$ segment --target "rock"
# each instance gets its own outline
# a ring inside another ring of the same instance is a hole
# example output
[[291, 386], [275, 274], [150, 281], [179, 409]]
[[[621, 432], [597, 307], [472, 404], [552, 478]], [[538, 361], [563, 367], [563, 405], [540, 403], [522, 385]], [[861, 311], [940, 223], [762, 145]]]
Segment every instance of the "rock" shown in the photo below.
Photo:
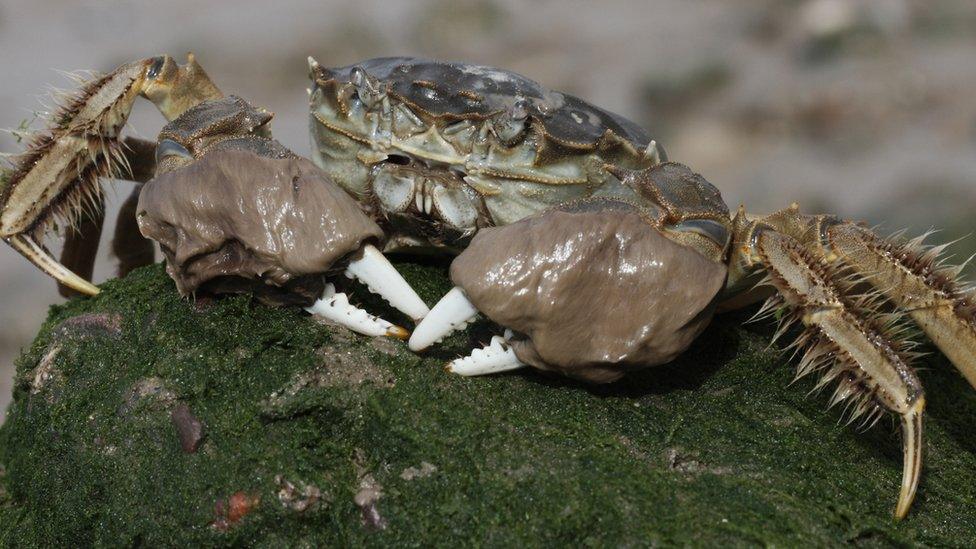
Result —
[[425, 461], [420, 464], [420, 467], [409, 467], [403, 470], [400, 475], [400, 478], [404, 480], [410, 480], [427, 477], [434, 473], [438, 470], [436, 466]]
[[[203, 311], [181, 298], [159, 264], [104, 284], [102, 294], [53, 307], [45, 327], [20, 359], [14, 400], [0, 434], [0, 538], [9, 546], [434, 545], [555, 545], [575, 541], [607, 546], [799, 545], [832, 546], [847, 544], [960, 546], [976, 538], [976, 439], [971, 426], [976, 413], [976, 392], [940, 357], [920, 363], [929, 401], [924, 472], [917, 501], [905, 522], [890, 519], [901, 477], [901, 446], [894, 423], [861, 433], [837, 424], [838, 411], [826, 411], [827, 397], [806, 397], [816, 380], [804, 378], [789, 386], [795, 372], [784, 355], [767, 348], [772, 330], [742, 323], [751, 313], [719, 317], [679, 360], [606, 386], [590, 386], [528, 371], [492, 377], [463, 378], [446, 374], [441, 366], [498, 330], [482, 320], [420, 356], [409, 352], [402, 341], [378, 342], [315, 323], [301, 310], [264, 307], [243, 296], [215, 300]], [[444, 266], [398, 263], [398, 267], [431, 305], [451, 287]], [[354, 288], [355, 299], [371, 310], [397, 318], [379, 299]]]
[[278, 499], [285, 508], [301, 513], [320, 502], [323, 498], [323, 494], [319, 488], [313, 485], [304, 483], [297, 485], [289, 481], [279, 474], [275, 476], [275, 482], [280, 488], [278, 492]]
[[191, 414], [189, 408], [186, 404], [180, 403], [175, 406], [171, 414], [171, 419], [176, 429], [182, 450], [186, 453], [195, 453], [203, 439], [203, 426], [202, 422]]
[[215, 517], [210, 526], [219, 532], [225, 532], [236, 525], [247, 515], [254, 511], [260, 503], [260, 496], [247, 493], [243, 491], [237, 491], [230, 496], [227, 500], [219, 499], [214, 506], [214, 513]]
[[364, 525], [376, 529], [384, 529], [388, 526], [386, 520], [381, 516], [377, 507], [377, 503], [382, 496], [382, 487], [371, 474], [366, 474], [361, 478], [359, 489], [353, 499], [354, 503], [360, 508]]
[[175, 393], [168, 389], [162, 379], [155, 377], [150, 377], [139, 380], [129, 388], [117, 413], [121, 416], [126, 416], [130, 414], [143, 404], [151, 408], [168, 410], [176, 399]]
[[103, 313], [87, 313], [68, 318], [59, 323], [53, 330], [55, 338], [76, 338], [85, 339], [97, 337], [105, 337], [118, 338], [122, 333], [122, 316], [118, 313]]

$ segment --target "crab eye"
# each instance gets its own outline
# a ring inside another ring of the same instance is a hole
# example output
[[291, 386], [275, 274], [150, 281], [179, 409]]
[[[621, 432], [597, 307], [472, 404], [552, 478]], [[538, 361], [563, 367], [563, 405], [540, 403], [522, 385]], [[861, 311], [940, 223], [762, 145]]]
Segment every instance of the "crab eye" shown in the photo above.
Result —
[[713, 241], [724, 249], [728, 244], [730, 236], [729, 230], [723, 223], [708, 219], [691, 219], [675, 224], [672, 230], [696, 233], [706, 237]]
[[164, 159], [172, 157], [178, 157], [186, 159], [192, 159], [192, 156], [186, 148], [178, 143], [170, 139], [164, 139], [157, 145], [155, 159], [158, 166]]
[[153, 62], [147, 72], [147, 77], [150, 79], [155, 79], [162, 71], [163, 67], [165, 63], [165, 56], [159, 56], [154, 58], [153, 57]]

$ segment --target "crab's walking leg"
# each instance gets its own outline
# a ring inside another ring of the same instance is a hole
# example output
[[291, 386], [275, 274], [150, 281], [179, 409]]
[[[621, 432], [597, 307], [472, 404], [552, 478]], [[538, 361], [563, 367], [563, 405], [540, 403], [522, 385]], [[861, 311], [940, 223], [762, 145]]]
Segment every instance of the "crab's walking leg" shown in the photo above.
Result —
[[792, 314], [790, 318], [802, 322], [807, 328], [796, 345], [807, 345], [809, 349], [800, 366], [800, 376], [815, 369], [825, 372], [821, 386], [833, 379], [841, 382], [834, 394], [834, 402], [846, 400], [853, 408], [851, 418], [866, 414], [869, 418], [884, 408], [901, 416], [904, 451], [903, 479], [895, 515], [902, 519], [907, 513], [916, 492], [921, 464], [922, 417], [925, 401], [921, 384], [908, 363], [908, 356], [898, 342], [877, 319], [858, 311], [858, 305], [847, 298], [842, 275], [831, 269], [829, 264], [791, 237], [772, 230], [760, 230], [754, 233], [750, 246], [758, 261], [765, 267], [770, 279]]
[[[60, 259], [65, 268], [87, 281], [91, 281], [94, 270], [94, 266], [105, 219], [104, 203], [100, 202], [88, 212], [84, 212], [73, 226], [69, 226], [65, 232], [65, 240]], [[58, 291], [64, 297], [72, 297], [81, 293], [76, 290], [58, 281]]]
[[[126, 178], [138, 183], [120, 210], [112, 245], [113, 252], [120, 261], [118, 276], [122, 277], [134, 268], [151, 263], [153, 259], [153, 245], [139, 233], [135, 218], [135, 207], [142, 184], [153, 176], [155, 164], [155, 143], [127, 136], [124, 140], [124, 164], [123, 169], [127, 171]], [[68, 269], [86, 280], [91, 281], [105, 218], [104, 203], [100, 198], [80, 215], [76, 225], [67, 227], [60, 262]], [[80, 293], [58, 282], [59, 293], [65, 297], [72, 297]]]
[[971, 296], [958, 289], [955, 280], [959, 271], [937, 265], [939, 247], [926, 251], [911, 249], [921, 243], [903, 246], [881, 239], [870, 231], [850, 223], [840, 223], [825, 227], [826, 245], [840, 260], [866, 279], [902, 310], [906, 311], [931, 340], [966, 378], [972, 386], [976, 388], [976, 305]]
[[37, 266], [67, 287], [85, 294], [97, 294], [98, 288], [54, 259], [40, 243], [41, 237], [57, 220], [71, 227], [77, 222], [86, 204], [97, 204], [100, 195], [99, 178], [117, 177], [123, 173], [126, 162], [125, 147], [118, 138], [136, 98], [142, 96], [151, 100], [168, 120], [172, 120], [201, 101], [222, 96], [191, 55], [186, 66], [179, 67], [171, 57], [159, 56], [123, 65], [111, 73], [88, 83], [53, 116], [49, 130], [32, 140], [26, 151], [15, 160], [15, 168], [0, 195], [0, 237]]
[[155, 168], [155, 142], [131, 138], [125, 139], [130, 170], [129, 179], [136, 183], [127, 198], [120, 207], [111, 246], [113, 254], [118, 261], [117, 277], [125, 276], [134, 269], [155, 262], [153, 242], [145, 237], [139, 231], [136, 216], [139, 195], [144, 184], [154, 176]]
[[944, 264], [939, 256], [944, 246], [925, 247], [922, 243], [923, 237], [904, 243], [880, 237], [867, 228], [829, 216], [802, 215], [795, 204], [784, 210], [749, 222], [745, 213], [741, 210], [735, 221], [742, 242], [748, 242], [756, 226], [766, 226], [791, 236], [805, 244], [810, 252], [826, 261], [842, 265], [873, 286], [900, 310], [910, 316], [914, 321], [972, 385], [976, 388], [976, 299], [971, 291], [962, 290], [958, 281], [961, 268]]
[[120, 279], [136, 268], [151, 264], [155, 261], [155, 253], [152, 241], [142, 236], [138, 229], [136, 221], [136, 212], [142, 185], [138, 184], [132, 190], [120, 208], [112, 241], [112, 253], [118, 261], [117, 275]]

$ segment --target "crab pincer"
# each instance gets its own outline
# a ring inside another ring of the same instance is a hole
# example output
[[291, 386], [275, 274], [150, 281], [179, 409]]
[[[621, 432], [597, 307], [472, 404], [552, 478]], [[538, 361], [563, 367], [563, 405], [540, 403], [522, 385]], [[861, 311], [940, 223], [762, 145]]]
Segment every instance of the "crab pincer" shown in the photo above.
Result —
[[725, 285], [726, 267], [666, 238], [639, 209], [624, 201], [598, 198], [577, 201], [507, 226], [482, 230], [451, 266], [451, 278], [456, 285], [432, 310], [410, 338], [411, 349], [421, 350], [473, 319], [480, 312], [511, 331], [506, 338], [496, 336], [489, 345], [449, 364], [448, 369], [460, 374], [475, 375], [528, 365], [592, 382], [610, 382], [635, 369], [669, 362], [682, 352], [707, 325], [714, 309], [714, 299]]
[[[158, 242], [167, 260], [167, 269], [182, 295], [202, 293], [251, 293], [266, 304], [303, 306], [309, 312], [366, 335], [388, 335], [404, 339], [410, 333], [351, 304], [346, 294], [336, 292], [335, 277], [355, 278], [416, 322], [428, 313], [428, 308], [376, 247], [384, 239], [381, 229], [363, 213], [358, 204], [310, 161], [295, 155], [277, 142], [250, 132], [244, 137], [224, 139], [208, 145], [202, 153], [191, 154], [199, 145], [200, 133], [175, 127], [164, 129], [159, 146], [157, 176], [144, 186], [137, 206], [137, 221], [142, 234]], [[235, 113], [236, 120], [259, 114], [246, 112], [251, 107], [235, 97], [201, 105], [200, 119], [212, 121], [218, 118], [213, 111], [223, 109]]]

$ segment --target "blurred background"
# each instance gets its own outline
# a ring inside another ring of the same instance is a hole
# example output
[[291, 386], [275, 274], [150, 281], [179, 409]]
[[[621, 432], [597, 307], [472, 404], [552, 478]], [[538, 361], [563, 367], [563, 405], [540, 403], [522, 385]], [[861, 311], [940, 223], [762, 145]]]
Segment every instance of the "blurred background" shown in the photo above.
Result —
[[[327, 67], [383, 55], [415, 55], [495, 65], [524, 74], [551, 88], [577, 95], [645, 125], [674, 159], [688, 164], [718, 186], [731, 207], [744, 202], [752, 212], [772, 211], [798, 200], [806, 211], [827, 211], [917, 233], [939, 226], [939, 241], [968, 236], [976, 230], [976, 7], [972, 1], [845, 0], [657, 0], [598, 1], [432, 0], [423, 1], [247, 0], [227, 1], [1, 0], [0, 13], [0, 128], [40, 127], [51, 87], [72, 88], [72, 82], [58, 72], [85, 69], [108, 71], [121, 63], [164, 52], [179, 57], [191, 49], [223, 91], [238, 94], [275, 112], [275, 136], [302, 155], [310, 151], [306, 128], [306, 56], [312, 54]], [[53, 283], [5, 245], [0, 247], [0, 407], [9, 402], [15, 355], [32, 339], [50, 304], [60, 302]], [[163, 122], [151, 104], [137, 104], [129, 132], [154, 139]], [[0, 134], [0, 153], [17, 153], [22, 149], [16, 132]], [[976, 250], [976, 237], [970, 236], [953, 248], [964, 257]], [[103, 256], [95, 274], [98, 281], [112, 274], [111, 260]], [[118, 193], [109, 192], [110, 209], [128, 194], [125, 183], [117, 183]]]

